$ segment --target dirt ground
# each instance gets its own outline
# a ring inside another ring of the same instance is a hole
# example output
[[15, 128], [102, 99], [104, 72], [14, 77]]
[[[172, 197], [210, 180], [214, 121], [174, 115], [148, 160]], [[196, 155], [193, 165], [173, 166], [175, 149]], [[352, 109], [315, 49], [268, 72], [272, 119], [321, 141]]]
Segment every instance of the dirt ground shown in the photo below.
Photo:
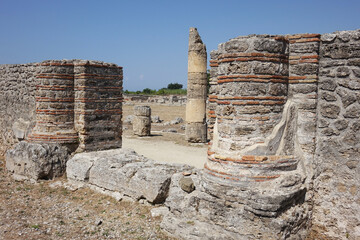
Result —
[[[138, 203], [119, 201], [107, 196], [96, 193], [89, 189], [70, 190], [61, 186], [53, 187], [54, 182], [66, 182], [65, 177], [49, 181], [42, 181], [35, 184], [27, 182], [15, 182], [6, 172], [4, 158], [0, 156], [0, 239], [8, 240], [19, 239], [120, 239], [173, 239], [161, 230], [159, 226], [161, 219], [151, 217], [150, 209], [158, 206], [150, 206]], [[131, 124], [124, 124], [125, 129], [123, 141], [125, 147], [131, 148], [148, 157], [158, 161], [177, 162], [186, 163], [201, 168], [205, 160], [207, 144], [189, 144], [184, 139], [183, 123], [172, 125], [162, 124], [178, 117], [185, 119], [185, 106], [162, 106], [152, 105], [152, 116], [158, 116], [164, 121], [160, 124], [152, 124], [152, 136], [141, 138], [133, 136]], [[133, 114], [133, 106], [124, 106], [124, 117]], [[176, 133], [162, 132], [168, 129], [176, 130]]]
[[[132, 125], [128, 123], [124, 122], [123, 143], [123, 148], [129, 148], [133, 149], [138, 153], [157, 161], [176, 163], [182, 163], [197, 167], [202, 169], [206, 160], [207, 144], [196, 144], [188, 143], [185, 139], [184, 122], [177, 124], [166, 124], [178, 117], [180, 117], [185, 121], [185, 106], [173, 106], [149, 105], [151, 108], [151, 116], [159, 116], [163, 123], [153, 123], [151, 127], [151, 136], [147, 137], [139, 137], [134, 135], [132, 129]], [[126, 105], [123, 108], [123, 119], [130, 115], [133, 115], [133, 110], [134, 106]], [[170, 129], [177, 132], [176, 133], [167, 131]]]
[[120, 202], [110, 197], [99, 194], [85, 188], [74, 191], [69, 190], [63, 187], [51, 187], [54, 182], [65, 181], [65, 178], [58, 179], [51, 181], [42, 181], [36, 184], [25, 182], [17, 182], [10, 178], [5, 170], [4, 159], [0, 158], [0, 239], [8, 240], [19, 239], [34, 240], [65, 239], [173, 239], [160, 230], [160, 218], [152, 218], [150, 212], [151, 207], [139, 203], [125, 202]]

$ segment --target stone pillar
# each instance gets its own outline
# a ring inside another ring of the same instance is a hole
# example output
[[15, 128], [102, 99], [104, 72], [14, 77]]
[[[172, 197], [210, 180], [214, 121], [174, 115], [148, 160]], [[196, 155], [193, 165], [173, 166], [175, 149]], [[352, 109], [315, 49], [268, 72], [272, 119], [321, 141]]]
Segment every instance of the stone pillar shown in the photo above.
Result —
[[88, 151], [103, 150], [117, 148], [121, 148], [122, 142], [122, 86], [123, 72], [122, 67], [113, 64], [96, 61], [83, 61], [75, 61], [74, 73], [75, 77], [75, 127], [79, 135], [79, 147], [78, 151]]
[[133, 130], [135, 135], [142, 136], [149, 136], [151, 132], [151, 108], [148, 106], [136, 106], [134, 107], [134, 111]]
[[72, 144], [77, 143], [78, 137], [74, 127], [74, 67], [72, 61], [60, 60], [62, 61], [45, 61], [40, 64], [41, 72], [37, 77], [36, 96], [36, 125], [27, 139], [29, 142], [38, 143], [49, 143]]
[[188, 81], [187, 94], [186, 117], [186, 125], [185, 136], [187, 141], [192, 142], [207, 142], [206, 110], [207, 88], [207, 58], [206, 47], [203, 43], [198, 33], [196, 28], [190, 28], [189, 39], [188, 64]]

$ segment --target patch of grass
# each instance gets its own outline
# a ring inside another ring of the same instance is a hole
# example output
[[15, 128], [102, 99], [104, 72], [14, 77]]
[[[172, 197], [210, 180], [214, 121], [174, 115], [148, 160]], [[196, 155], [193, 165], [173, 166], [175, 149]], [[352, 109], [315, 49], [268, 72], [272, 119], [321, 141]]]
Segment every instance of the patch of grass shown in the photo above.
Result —
[[61, 194], [65, 196], [69, 195], [69, 191], [67, 189], [63, 188], [61, 190]]
[[40, 225], [38, 224], [34, 224], [36, 225], [31, 225], [31, 228], [36, 229], [40, 229]]
[[109, 230], [105, 230], [102, 235], [105, 236], [109, 236]]
[[194, 221], [187, 221], [186, 223], [190, 225], [194, 225], [195, 224]]
[[187, 89], [175, 89], [161, 88], [163, 89], [155, 90], [149, 89], [145, 89], [142, 91], [131, 91], [125, 90], [124, 94], [142, 95], [186, 95], [187, 93]]

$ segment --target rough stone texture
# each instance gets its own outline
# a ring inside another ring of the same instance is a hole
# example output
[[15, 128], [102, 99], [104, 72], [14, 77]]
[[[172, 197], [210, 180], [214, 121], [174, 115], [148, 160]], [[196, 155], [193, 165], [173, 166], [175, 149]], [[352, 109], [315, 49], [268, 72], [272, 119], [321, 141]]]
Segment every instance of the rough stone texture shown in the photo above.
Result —
[[211, 53], [210, 70], [209, 123], [208, 133], [212, 136], [208, 153], [209, 157], [200, 178], [191, 176], [195, 186], [195, 191], [187, 193], [182, 175], [174, 174], [166, 204], [171, 212], [164, 217], [162, 227], [170, 233], [189, 239], [304, 239], [308, 237], [327, 239], [356, 239], [360, 238], [359, 219], [359, 154], [360, 130], [359, 81], [359, 30], [322, 35], [316, 34], [300, 34], [285, 36], [254, 35], [232, 39]]
[[196, 28], [190, 28], [189, 39], [188, 64], [188, 84], [187, 93], [186, 116], [186, 120], [185, 139], [190, 142], [206, 142], [207, 140], [206, 108], [207, 88], [207, 55], [206, 48], [201, 39]]
[[[15, 132], [13, 132], [13, 126], [15, 122], [21, 121], [30, 122], [29, 126], [20, 129], [20, 133], [21, 139], [25, 138], [32, 127], [33, 127], [35, 119], [35, 100], [36, 82], [35, 77], [38, 73], [40, 69], [37, 67], [37, 63], [30, 63], [28, 64], [10, 64], [0, 65], [0, 133], [0, 155], [4, 155], [5, 151], [18, 142], [17, 133], [19, 133], [17, 125], [15, 128]], [[22, 136], [24, 132], [26, 136]]]
[[36, 124], [27, 138], [28, 141], [39, 143], [61, 143], [74, 144], [78, 141], [78, 136], [74, 126], [74, 66], [73, 61], [45, 61], [37, 65], [40, 71], [36, 78], [36, 93], [35, 97], [36, 101]]
[[137, 154], [133, 151], [128, 149], [118, 149], [112, 150], [84, 153], [77, 154], [67, 162], [67, 166], [66, 170], [68, 179], [71, 181], [87, 183], [87, 185], [113, 192], [117, 192], [124, 196], [129, 197], [134, 200], [146, 199], [150, 203], [163, 203], [168, 195], [172, 175], [177, 172], [188, 171], [193, 168], [187, 165], [175, 164], [157, 163], [151, 160]]
[[148, 106], [143, 106], [139, 105], [134, 107], [134, 115], [133, 122], [132, 120], [134, 134], [140, 136], [150, 136], [151, 134], [151, 108]]
[[124, 94], [124, 104], [127, 105], [136, 105], [140, 103], [157, 104], [173, 106], [175, 105], [178, 106], [182, 106], [186, 105], [187, 99], [187, 97], [182, 95], [169, 95], [165, 96], [143, 95], [136, 95]]
[[318, 125], [325, 120], [328, 124], [327, 131], [317, 131], [314, 187], [315, 191], [314, 208], [312, 216], [313, 231], [320, 234], [325, 238], [332, 239], [360, 239], [360, 233], [360, 153], [360, 130], [359, 126], [360, 110], [360, 103], [356, 99], [360, 89], [356, 87], [360, 79], [355, 73], [360, 70], [360, 65], [353, 65], [354, 62], [359, 60], [360, 47], [359, 30], [355, 31], [345, 31], [321, 36], [320, 55], [319, 92], [319, 96], [332, 93], [337, 97], [335, 101], [318, 97], [319, 106], [318, 110]]
[[15, 179], [20, 180], [29, 179], [33, 180], [46, 179], [52, 179], [63, 175], [65, 171], [67, 161], [70, 155], [70, 150], [66, 147], [59, 145], [60, 144], [44, 143], [39, 144], [37, 143], [30, 143], [22, 141], [15, 145], [13, 149], [7, 151], [6, 156], [6, 167], [8, 171]]
[[82, 60], [74, 62], [74, 76], [75, 104], [74, 108], [75, 114], [75, 129], [78, 133], [79, 137], [79, 151], [90, 151], [120, 148], [122, 144], [122, 94], [123, 72], [122, 68], [114, 64], [97, 61], [90, 61]]
[[[16, 141], [25, 139], [29, 142], [43, 144], [44, 150], [30, 144], [25, 146], [23, 142], [8, 154], [8, 160], [7, 169], [19, 178], [22, 174], [26, 178], [38, 179], [59, 176], [64, 172], [64, 166], [67, 159], [60, 159], [64, 156], [57, 157], [61, 160], [53, 159], [59, 155], [55, 150], [60, 147], [45, 147], [56, 143], [66, 146], [69, 151], [101, 150], [121, 147], [122, 125], [121, 121], [122, 113], [122, 68], [116, 65], [96, 61], [74, 60], [48, 60], [40, 63], [25, 65], [2, 65], [0, 69], [2, 72], [0, 89], [2, 106], [7, 107], [0, 109], [4, 116], [0, 125], [4, 130], [0, 144], [2, 151]], [[39, 159], [36, 161], [36, 151], [40, 151]], [[32, 123], [34, 119], [34, 109], [36, 113], [36, 124]], [[36, 102], [36, 109], [33, 104], [34, 97]], [[22, 91], [28, 86], [30, 90]], [[34, 154], [27, 153], [35, 150]], [[17, 97], [23, 95], [21, 99]]]
[[[32, 142], [47, 143], [79, 144], [79, 150], [107, 149], [121, 147], [122, 85], [122, 68], [116, 65], [97, 61], [75, 60], [49, 60], [39, 63], [16, 65], [0, 65], [0, 112], [3, 117], [0, 120], [0, 137], [0, 155], [20, 139], [27, 139]], [[35, 123], [35, 111], [36, 113], [36, 126]]]

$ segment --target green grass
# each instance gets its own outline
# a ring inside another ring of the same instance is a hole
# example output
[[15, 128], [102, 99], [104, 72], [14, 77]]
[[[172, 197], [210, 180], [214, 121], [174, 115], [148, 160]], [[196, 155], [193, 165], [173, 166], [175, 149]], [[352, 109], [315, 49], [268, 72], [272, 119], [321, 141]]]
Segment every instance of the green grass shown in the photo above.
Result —
[[144, 95], [185, 95], [187, 94], [187, 90], [185, 89], [171, 89], [164, 88], [157, 90], [145, 89], [142, 91], [131, 91], [125, 90], [124, 93], [125, 94]]

